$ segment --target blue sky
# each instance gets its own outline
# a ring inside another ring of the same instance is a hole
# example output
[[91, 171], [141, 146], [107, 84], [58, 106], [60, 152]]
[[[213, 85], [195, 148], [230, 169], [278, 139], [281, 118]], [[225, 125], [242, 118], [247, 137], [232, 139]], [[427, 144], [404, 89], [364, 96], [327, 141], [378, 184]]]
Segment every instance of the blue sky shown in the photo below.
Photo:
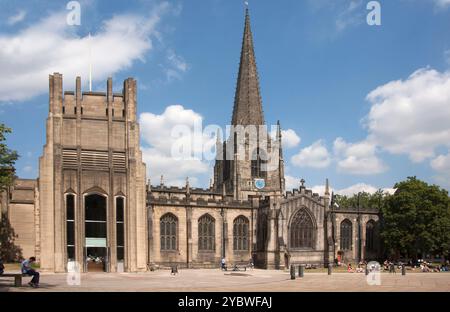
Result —
[[[394, 183], [413, 175], [450, 189], [450, 35], [450, 0], [407, 0], [381, 1], [382, 26], [369, 26], [366, 21], [367, 0], [284, 0], [280, 1], [250, 0], [250, 12], [266, 122], [271, 126], [279, 119], [285, 132], [285, 157], [288, 187], [297, 187], [299, 178], [305, 178], [308, 186], [319, 192], [328, 177], [334, 189], [343, 193], [393, 187]], [[75, 75], [81, 75], [86, 90], [88, 67], [87, 47], [88, 33], [92, 33], [94, 90], [105, 90], [107, 76], [113, 76], [115, 91], [120, 92], [122, 81], [129, 76], [138, 79], [138, 96], [144, 157], [153, 183], [162, 173], [170, 183], [179, 184], [189, 175], [194, 186], [207, 186], [212, 172], [211, 163], [202, 160], [180, 163], [169, 158], [170, 127], [176, 121], [189, 124], [192, 120], [201, 120], [204, 126], [211, 124], [224, 126], [230, 123], [236, 82], [244, 19], [244, 5], [242, 0], [139, 1], [81, 1], [81, 26], [66, 25], [66, 1], [0, 1], [0, 120], [15, 131], [8, 138], [8, 144], [22, 155], [16, 166], [20, 177], [37, 178], [38, 162], [45, 139], [45, 122], [48, 110], [48, 74], [59, 70], [64, 76], [64, 88], [72, 91]]]

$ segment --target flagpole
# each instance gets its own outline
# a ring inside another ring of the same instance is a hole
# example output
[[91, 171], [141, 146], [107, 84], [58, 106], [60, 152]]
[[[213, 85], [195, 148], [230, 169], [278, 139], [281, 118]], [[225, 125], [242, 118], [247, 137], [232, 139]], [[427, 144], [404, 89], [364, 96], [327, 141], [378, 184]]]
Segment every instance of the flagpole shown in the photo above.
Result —
[[89, 45], [89, 91], [92, 92], [92, 59], [91, 42], [91, 35], [89, 31], [88, 47]]

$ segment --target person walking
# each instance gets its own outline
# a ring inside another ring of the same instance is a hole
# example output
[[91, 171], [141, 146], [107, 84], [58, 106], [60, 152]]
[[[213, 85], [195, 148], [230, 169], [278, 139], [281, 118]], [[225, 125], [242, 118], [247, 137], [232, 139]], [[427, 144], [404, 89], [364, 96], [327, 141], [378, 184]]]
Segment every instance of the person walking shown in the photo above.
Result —
[[396, 270], [395, 265], [392, 261], [390, 264], [389, 271], [390, 273], [395, 274], [396, 274]]
[[227, 271], [226, 261], [225, 258], [222, 258], [221, 263], [221, 269]]

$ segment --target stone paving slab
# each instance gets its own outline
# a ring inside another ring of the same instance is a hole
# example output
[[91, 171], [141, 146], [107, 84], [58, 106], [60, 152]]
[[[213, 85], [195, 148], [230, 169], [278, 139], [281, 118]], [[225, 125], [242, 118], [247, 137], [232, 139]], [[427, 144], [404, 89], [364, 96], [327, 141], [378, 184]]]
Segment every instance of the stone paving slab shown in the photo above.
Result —
[[0, 278], [0, 291], [9, 291], [44, 292], [48, 291], [67, 292], [87, 291], [92, 292], [104, 291], [108, 292], [112, 291], [179, 292], [217, 292], [221, 291], [230, 292], [277, 292], [281, 291], [294, 292], [328, 291], [339, 292], [349, 292], [360, 291], [364, 292], [395, 291], [411, 291], [428, 292], [439, 291], [450, 292], [450, 273], [409, 273], [405, 276], [398, 274], [381, 273], [381, 285], [377, 286], [368, 285], [365, 274], [349, 273], [335, 273], [329, 276], [325, 273], [310, 273], [306, 272], [304, 277], [291, 280], [288, 272], [272, 270], [250, 270], [246, 272], [224, 272], [214, 269], [209, 270], [205, 269], [193, 270], [181, 270], [178, 275], [172, 276], [169, 271], [162, 270], [154, 272], [140, 273], [89, 273], [81, 274], [81, 282], [79, 286], [67, 285], [67, 274], [41, 273], [41, 286], [38, 290], [28, 286], [28, 278], [23, 279], [24, 286], [19, 288], [13, 287], [13, 280]]

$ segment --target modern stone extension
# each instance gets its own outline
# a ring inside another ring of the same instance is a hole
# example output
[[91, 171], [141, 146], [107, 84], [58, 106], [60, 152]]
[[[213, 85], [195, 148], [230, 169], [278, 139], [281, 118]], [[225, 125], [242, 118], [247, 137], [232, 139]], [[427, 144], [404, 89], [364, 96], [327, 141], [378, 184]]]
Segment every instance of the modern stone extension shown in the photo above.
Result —
[[[75, 92], [63, 92], [63, 79], [61, 74], [55, 73], [49, 77], [49, 107], [46, 142], [39, 164], [39, 177], [35, 180], [16, 179], [13, 186], [0, 197], [1, 208], [8, 216], [18, 236], [17, 242], [22, 248], [25, 257], [36, 255], [43, 271], [64, 272], [74, 263], [78, 263], [82, 271], [102, 270], [109, 272], [123, 271], [136, 272], [149, 270], [156, 266], [176, 266], [194, 268], [207, 268], [218, 267], [222, 258], [226, 258], [228, 264], [247, 264], [251, 258], [257, 267], [282, 270], [292, 264], [309, 264], [326, 265], [338, 258], [345, 262], [376, 259], [380, 251], [378, 233], [379, 211], [363, 208], [332, 207], [328, 183], [322, 197], [302, 185], [297, 189], [285, 193], [284, 165], [280, 123], [275, 140], [268, 136], [268, 152], [276, 152], [279, 156], [276, 170], [262, 171], [261, 150], [248, 151], [249, 142], [245, 141], [245, 151], [255, 153], [256, 161], [239, 158], [236, 149], [231, 158], [217, 159], [214, 168], [214, 182], [207, 190], [190, 187], [188, 179], [183, 188], [146, 183], [146, 166], [143, 162], [139, 142], [139, 125], [136, 114], [136, 81], [131, 78], [124, 80], [122, 93], [113, 93], [111, 78], [107, 82], [106, 92], [81, 92], [81, 79], [77, 78]], [[232, 121], [232, 125], [265, 125], [249, 16], [247, 9]], [[222, 153], [235, 142], [232, 134], [224, 143], [218, 137], [217, 152]], [[263, 186], [255, 184], [257, 180], [264, 182]], [[151, 172], [152, 164], [147, 164]]]

